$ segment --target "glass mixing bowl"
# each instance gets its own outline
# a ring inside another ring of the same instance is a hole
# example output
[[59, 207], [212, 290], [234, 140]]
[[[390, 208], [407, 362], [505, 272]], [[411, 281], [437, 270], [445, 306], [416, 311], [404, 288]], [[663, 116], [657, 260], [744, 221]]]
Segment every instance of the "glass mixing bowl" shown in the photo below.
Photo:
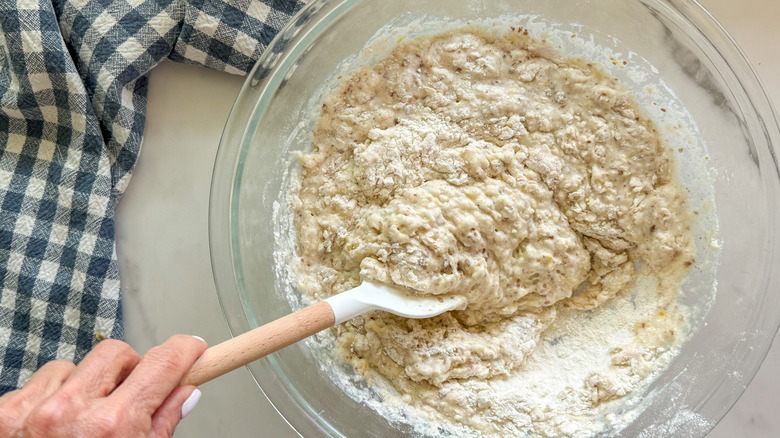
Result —
[[[556, 28], [606, 48], [609, 58], [646, 67], [652, 77], [636, 77], [619, 62], [604, 62], [603, 66], [646, 97], [657, 89], [680, 105], [676, 114], [687, 124], [691, 145], [707, 148], [698, 155], [682, 155], [677, 167], [687, 186], [696, 182], [685, 179], [686, 167], [706, 165], [709, 174], [705, 186], [714, 191], [715, 208], [704, 200], [708, 193], [693, 191], [690, 200], [710, 219], [716, 218], [720, 229], [710, 234], [722, 246], [719, 262], [716, 255], [698, 263], [690, 276], [701, 278], [686, 282], [685, 300], [702, 311], [691, 321], [698, 329], [669, 367], [646, 390], [648, 406], [621, 436], [703, 436], [723, 417], [744, 390], [765, 357], [780, 322], [779, 273], [780, 238], [777, 225], [780, 190], [777, 157], [780, 135], [777, 118], [753, 70], [729, 36], [701, 6], [691, 0], [486, 0], [457, 2], [449, 0], [316, 0], [307, 5], [275, 39], [247, 78], [225, 128], [215, 165], [210, 204], [210, 243], [215, 280], [224, 313], [232, 333], [239, 334], [292, 311], [284, 290], [285, 281], [274, 268], [282, 262], [275, 235], [284, 217], [282, 191], [290, 176], [291, 151], [309, 148], [312, 111], [345, 58], [371, 63], [370, 56], [356, 56], [377, 31], [391, 21], [399, 25], [422, 16], [464, 21], [519, 14], [535, 16], [542, 22], [555, 23]], [[303, 342], [249, 365], [249, 370], [270, 401], [295, 430], [303, 436], [410, 436], [410, 428], [390, 423], [364, 405], [351, 399], [327, 376], [320, 362], [314, 361]], [[646, 100], [640, 100], [654, 119], [665, 117]], [[717, 281], [717, 299], [711, 300], [712, 279]], [[709, 268], [716, 278], [699, 275]]]

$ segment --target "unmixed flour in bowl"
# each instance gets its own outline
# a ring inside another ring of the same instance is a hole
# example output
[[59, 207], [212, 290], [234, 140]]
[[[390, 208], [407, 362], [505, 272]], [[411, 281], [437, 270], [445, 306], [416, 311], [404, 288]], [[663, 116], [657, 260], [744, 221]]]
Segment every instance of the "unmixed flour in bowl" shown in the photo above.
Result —
[[572, 59], [514, 29], [505, 33], [474, 27], [418, 38], [400, 44], [384, 60], [354, 72], [325, 101], [313, 138], [314, 150], [298, 156], [303, 168], [292, 201], [298, 236], [297, 277], [301, 291], [316, 300], [356, 287], [364, 278], [396, 285], [418, 295], [462, 294], [469, 300], [468, 308], [425, 320], [410, 320], [375, 311], [338, 326], [336, 355], [350, 362], [370, 381], [387, 380], [393, 387], [383, 394], [388, 404], [412, 406], [420, 417], [490, 435], [587, 436], [627, 420], [608, 415], [606, 408], [645, 383], [674, 355], [684, 317], [677, 303], [680, 283], [694, 259], [685, 193], [672, 176], [672, 154], [653, 125], [618, 81], [587, 61]]

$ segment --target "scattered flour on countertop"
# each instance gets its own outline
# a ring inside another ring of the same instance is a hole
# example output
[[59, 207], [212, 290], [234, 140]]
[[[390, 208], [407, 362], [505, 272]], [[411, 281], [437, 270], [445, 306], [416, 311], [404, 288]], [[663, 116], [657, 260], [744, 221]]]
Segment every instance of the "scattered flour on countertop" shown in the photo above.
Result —
[[407, 41], [372, 68], [359, 69], [326, 99], [314, 137], [314, 151], [298, 156], [304, 169], [292, 200], [298, 234], [298, 281], [302, 292], [317, 300], [356, 286], [363, 278], [394, 284], [420, 295], [462, 294], [468, 298], [469, 308], [426, 320], [409, 320], [375, 311], [337, 327], [338, 353], [369, 380], [387, 380], [394, 386], [384, 394], [389, 404], [413, 405], [420, 417], [490, 435], [588, 436], [631, 420], [611, 416], [608, 409], [659, 371], [677, 351], [684, 312], [676, 303], [679, 285], [694, 257], [684, 191], [671, 177], [671, 154], [655, 128], [617, 81], [586, 61], [565, 58], [547, 46], [516, 32], [503, 34], [476, 27]]

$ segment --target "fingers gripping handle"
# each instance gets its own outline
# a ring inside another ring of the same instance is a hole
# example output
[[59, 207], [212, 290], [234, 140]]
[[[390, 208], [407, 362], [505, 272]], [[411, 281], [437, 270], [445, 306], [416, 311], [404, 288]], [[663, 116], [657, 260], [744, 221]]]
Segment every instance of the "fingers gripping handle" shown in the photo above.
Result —
[[181, 385], [199, 385], [290, 345], [334, 325], [335, 320], [333, 310], [329, 304], [323, 301], [300, 310], [233, 338], [208, 349], [195, 363], [182, 380]]

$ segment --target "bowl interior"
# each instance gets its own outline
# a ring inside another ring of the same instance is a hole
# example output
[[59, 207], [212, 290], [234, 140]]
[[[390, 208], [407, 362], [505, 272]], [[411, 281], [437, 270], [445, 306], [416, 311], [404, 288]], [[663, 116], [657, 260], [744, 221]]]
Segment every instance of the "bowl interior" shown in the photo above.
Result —
[[[780, 296], [773, 294], [779, 278], [771, 269], [780, 250], [775, 221], [779, 197], [777, 160], [778, 122], [752, 70], [730, 38], [697, 4], [687, 1], [639, 0], [476, 1], [336, 0], [312, 2], [282, 31], [247, 79], [225, 130], [215, 166], [210, 213], [211, 250], [217, 289], [231, 330], [237, 334], [289, 313], [299, 302], [290, 303], [291, 281], [284, 267], [291, 247], [278, 242], [290, 238], [291, 221], [283, 198], [296, 164], [290, 153], [311, 148], [311, 134], [319, 104], [338, 74], [351, 66], [370, 63], [378, 52], [360, 52], [369, 41], [380, 49], [401, 36], [432, 31], [477, 19], [496, 19], [495, 23], [516, 23], [550, 39], [564, 51], [594, 58], [637, 94], [650, 115], [669, 133], [667, 141], [682, 149], [676, 166], [682, 182], [691, 190], [690, 203], [697, 212], [697, 262], [684, 289], [684, 301], [698, 310], [689, 322], [696, 331], [675, 360], [635, 403], [654, 399], [621, 436], [703, 436], [722, 418], [744, 389], [765, 356], [780, 322]], [[313, 358], [311, 344], [299, 343], [248, 366], [253, 376], [280, 413], [303, 436], [408, 436], [412, 429], [387, 422], [366, 405], [351, 398], [328, 377], [343, 365]], [[630, 68], [608, 61], [616, 57], [627, 60]], [[663, 101], [664, 113], [653, 104]], [[384, 38], [374, 37], [385, 26]], [[711, 298], [717, 284], [717, 300]], [[571, 34], [578, 38], [555, 38]], [[420, 16], [428, 20], [420, 27]]]

